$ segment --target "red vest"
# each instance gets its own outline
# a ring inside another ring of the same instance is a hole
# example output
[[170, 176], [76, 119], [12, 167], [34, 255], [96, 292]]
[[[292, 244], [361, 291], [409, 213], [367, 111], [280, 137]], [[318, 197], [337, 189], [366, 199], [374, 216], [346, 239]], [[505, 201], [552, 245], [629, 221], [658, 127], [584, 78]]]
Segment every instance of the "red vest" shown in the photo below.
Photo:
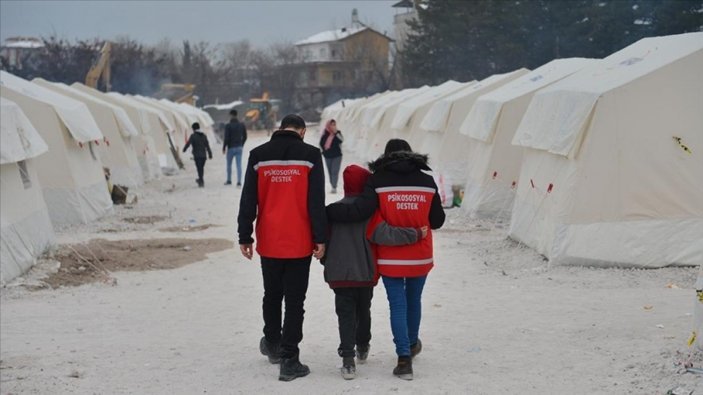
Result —
[[[435, 188], [416, 186], [392, 186], [376, 188], [379, 201], [379, 213], [389, 225], [400, 227], [409, 227], [418, 228], [429, 225], [429, 216], [432, 200], [436, 192]], [[403, 246], [386, 246], [378, 245], [376, 249], [379, 274], [391, 277], [418, 277], [427, 275], [433, 266], [433, 248], [432, 233], [428, 230], [428, 236], [417, 243]]]
[[257, 239], [256, 250], [260, 256], [275, 258], [300, 258], [310, 256], [314, 247], [310, 219], [308, 211], [308, 176], [314, 163], [302, 160], [272, 160], [259, 162], [254, 167], [258, 177], [258, 212], [256, 224], [256, 233]]

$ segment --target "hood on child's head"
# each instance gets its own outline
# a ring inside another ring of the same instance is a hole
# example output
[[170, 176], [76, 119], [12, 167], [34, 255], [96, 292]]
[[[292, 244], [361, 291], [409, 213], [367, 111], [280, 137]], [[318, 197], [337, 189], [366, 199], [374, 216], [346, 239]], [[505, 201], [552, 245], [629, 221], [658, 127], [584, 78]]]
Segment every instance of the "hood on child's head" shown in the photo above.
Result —
[[346, 197], [355, 196], [359, 195], [363, 192], [364, 186], [371, 174], [369, 170], [363, 167], [353, 164], [346, 167], [343, 172], [344, 192]]

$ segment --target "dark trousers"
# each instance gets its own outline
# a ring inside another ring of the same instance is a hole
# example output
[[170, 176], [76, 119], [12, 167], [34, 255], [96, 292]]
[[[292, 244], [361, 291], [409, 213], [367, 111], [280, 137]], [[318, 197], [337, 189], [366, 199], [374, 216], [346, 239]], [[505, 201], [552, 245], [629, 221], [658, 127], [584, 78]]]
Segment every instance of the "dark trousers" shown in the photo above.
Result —
[[[291, 259], [282, 259], [261, 257], [261, 263], [264, 287], [263, 308], [264, 327], [263, 331], [266, 339], [269, 343], [280, 344], [282, 358], [293, 358], [298, 356], [299, 352], [298, 345], [304, 336], [302, 332], [304, 312], [304, 302], [308, 285], [311, 256], [303, 258]], [[282, 325], [282, 302], [285, 302], [285, 313]]]
[[204, 178], [204, 166], [207, 159], [206, 157], [194, 157], [194, 159], [197, 171], [199, 181], [204, 181], [203, 176]]
[[338, 349], [338, 354], [342, 357], [353, 357], [355, 354], [355, 344], [358, 348], [367, 349], [371, 338], [371, 315], [370, 311], [373, 294], [373, 287], [353, 287], [351, 288], [338, 288], [334, 289], [335, 295], [335, 305], [338, 322], [340, 338], [340, 345]]
[[326, 163], [329, 177], [331, 186], [336, 189], [338, 184], [338, 179], [342, 160], [342, 156], [331, 158], [325, 158]]

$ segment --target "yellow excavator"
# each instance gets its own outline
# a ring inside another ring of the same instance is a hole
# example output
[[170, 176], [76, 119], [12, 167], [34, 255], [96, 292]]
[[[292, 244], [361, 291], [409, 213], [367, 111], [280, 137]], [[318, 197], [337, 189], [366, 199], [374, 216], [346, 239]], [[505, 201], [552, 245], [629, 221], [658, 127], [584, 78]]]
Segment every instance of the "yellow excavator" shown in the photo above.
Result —
[[279, 100], [270, 99], [268, 92], [264, 92], [261, 98], [251, 98], [248, 104], [248, 108], [245, 113], [244, 122], [248, 129], [268, 130], [269, 131], [273, 130], [277, 118], [278, 106]]
[[106, 41], [101, 49], [99, 58], [94, 62], [87, 74], [85, 80], [85, 85], [98, 90], [98, 82], [102, 77], [103, 85], [108, 93], [111, 89], [110, 81], [111, 77], [110, 62], [110, 58], [112, 46], [111, 42]]
[[171, 100], [177, 103], [186, 103], [195, 106], [195, 99], [194, 92], [196, 85], [187, 83], [186, 84], [166, 83], [161, 85], [160, 92], [169, 97], [173, 97], [172, 93], [178, 91], [179, 96]]

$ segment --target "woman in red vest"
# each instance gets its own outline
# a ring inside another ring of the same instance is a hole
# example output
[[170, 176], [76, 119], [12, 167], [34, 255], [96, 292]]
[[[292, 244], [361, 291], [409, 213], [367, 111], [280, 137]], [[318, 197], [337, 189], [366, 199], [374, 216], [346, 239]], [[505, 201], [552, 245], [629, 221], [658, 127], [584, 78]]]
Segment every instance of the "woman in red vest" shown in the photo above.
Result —
[[[378, 208], [375, 221], [385, 220], [390, 226], [420, 228], [427, 226], [436, 230], [443, 225], [445, 217], [437, 187], [432, 177], [424, 172], [430, 170], [427, 164], [427, 156], [412, 152], [410, 145], [405, 140], [392, 139], [386, 145], [384, 154], [368, 166], [374, 172], [366, 184], [363, 195], [352, 205], [331, 204], [327, 208], [327, 216], [334, 221], [357, 221], [370, 217]], [[378, 269], [385, 287], [390, 306], [391, 326], [399, 362], [392, 372], [398, 377], [409, 380], [413, 379], [412, 358], [422, 350], [422, 344], [419, 338], [419, 330], [421, 318], [421, 297], [426, 278], [434, 264], [432, 235], [431, 230], [427, 237], [415, 244], [399, 246], [377, 246]]]

